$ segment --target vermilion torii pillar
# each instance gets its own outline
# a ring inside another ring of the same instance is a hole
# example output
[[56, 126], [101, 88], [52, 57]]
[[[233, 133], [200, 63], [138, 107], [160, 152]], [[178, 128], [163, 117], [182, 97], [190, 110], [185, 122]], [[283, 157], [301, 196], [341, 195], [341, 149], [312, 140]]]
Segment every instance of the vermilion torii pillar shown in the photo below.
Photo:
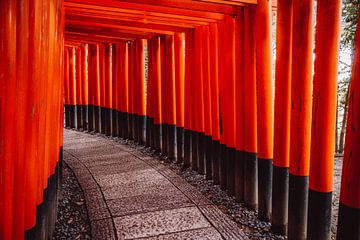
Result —
[[183, 167], [190, 167], [191, 163], [192, 151], [192, 135], [193, 137], [192, 131], [193, 127], [192, 120], [193, 116], [192, 109], [192, 78], [193, 56], [193, 49], [194, 29], [188, 29], [185, 33], [185, 70], [184, 89], [184, 93], [185, 97], [184, 102], [185, 105], [184, 108], [184, 158]]
[[64, 92], [65, 98], [64, 96], [65, 118], [65, 127], [70, 127], [70, 121], [71, 123], [70, 116], [70, 101], [69, 82], [69, 76], [70, 78], [69, 71], [70, 66], [69, 61], [70, 61], [69, 56], [69, 49], [70, 48], [66, 47], [64, 49]]
[[99, 87], [100, 107], [100, 133], [104, 134], [106, 133], [105, 128], [106, 130], [106, 102], [105, 79], [105, 69], [106, 69], [105, 65], [105, 61], [106, 57], [105, 56], [106, 48], [104, 44], [99, 44], [99, 83], [100, 81]]
[[219, 184], [219, 169], [220, 147], [220, 133], [219, 110], [219, 74], [218, 43], [218, 23], [211, 23], [209, 31], [209, 47], [210, 55], [209, 53], [210, 61], [210, 80], [211, 88], [210, 86], [211, 94], [210, 92], [211, 102], [211, 119], [212, 147], [211, 155], [212, 169], [212, 178], [215, 184]]
[[112, 81], [113, 75], [112, 77], [113, 69], [112, 71], [113, 65], [113, 57], [112, 59], [113, 49], [112, 44], [109, 43], [105, 45], [105, 63], [104, 67], [105, 75], [104, 91], [103, 91], [105, 95], [104, 97], [105, 129], [105, 133], [108, 137], [109, 136], [111, 135], [112, 115], [112, 97], [113, 99], [112, 92]]
[[345, 144], [345, 149], [343, 163], [340, 198], [339, 215], [337, 237], [338, 240], [349, 239], [360, 239], [360, 176], [359, 172], [360, 166], [360, 150], [359, 146], [360, 140], [360, 77], [359, 73], [360, 65], [360, 18], [358, 18], [356, 35], [355, 38], [355, 43], [354, 60], [352, 70], [352, 76], [349, 95], [349, 110], [347, 118], [347, 126]]
[[204, 153], [205, 173], [206, 179], [212, 179], [212, 165], [211, 161], [212, 147], [212, 126], [211, 109], [212, 111], [211, 104], [212, 106], [211, 97], [211, 89], [210, 54], [210, 31], [209, 26], [203, 26], [203, 35], [202, 42], [203, 46], [202, 51], [202, 59], [203, 81], [203, 90], [204, 112]]
[[129, 62], [129, 54], [128, 56], [129, 44], [127, 43], [118, 43], [116, 52], [117, 58], [116, 57], [117, 66], [117, 75], [116, 75], [118, 83], [118, 97], [117, 95], [119, 109], [118, 116], [118, 120], [119, 136], [125, 139], [128, 138], [128, 104], [129, 106], [128, 99], [128, 76], [129, 70], [128, 66]]
[[287, 234], [288, 214], [289, 161], [290, 147], [290, 122], [291, 100], [291, 79], [292, 43], [292, 16], [293, 0], [278, 0], [277, 4], [277, 24], [276, 43], [277, 50], [275, 76], [275, 101], [274, 124], [274, 148], [273, 171], [272, 213], [271, 224], [271, 228], [274, 233], [285, 235]]
[[151, 70], [152, 76], [151, 76], [153, 83], [153, 88], [154, 90], [153, 95], [154, 119], [154, 147], [156, 152], [160, 153], [161, 149], [161, 134], [162, 112], [162, 99], [161, 68], [161, 55], [160, 38], [156, 37], [151, 40], [152, 45], [152, 49], [151, 66]]
[[226, 149], [225, 153], [226, 185], [227, 190], [229, 195], [233, 196], [235, 191], [235, 169], [236, 147], [236, 116], [235, 112], [236, 106], [235, 92], [236, 88], [235, 87], [236, 69], [235, 65], [236, 61], [235, 57], [236, 53], [235, 40], [235, 18], [233, 17], [227, 16], [224, 22], [226, 31], [224, 40], [225, 40], [223, 49], [224, 65], [222, 73], [223, 73], [224, 89], [224, 106], [223, 104], [225, 114], [224, 119], [223, 129], [225, 133], [225, 139]]
[[112, 119], [111, 134], [114, 138], [118, 136], [118, 115], [119, 103], [120, 103], [118, 98], [119, 94], [118, 89], [119, 91], [119, 86], [118, 69], [120, 65], [118, 61], [118, 45], [113, 43], [112, 46], [112, 77], [111, 81], [112, 99], [111, 98], [112, 104], [112, 110], [111, 108]]
[[81, 60], [80, 58], [81, 64], [81, 83], [82, 101], [81, 116], [82, 126], [84, 130], [88, 130], [88, 106], [89, 102], [88, 89], [88, 84], [89, 80], [88, 75], [88, 44], [84, 44], [81, 48]]
[[[226, 172], [227, 168], [227, 160], [228, 162], [226, 147], [227, 138], [226, 136], [227, 132], [225, 131], [226, 119], [226, 83], [225, 85], [226, 79], [226, 75], [224, 72], [224, 66], [219, 67], [219, 104], [220, 138], [220, 147], [219, 170], [219, 181], [221, 189], [225, 190], [227, 182], [227, 176]], [[218, 53], [220, 60], [224, 61], [225, 57], [225, 53], [227, 45], [226, 44], [226, 36], [227, 32], [226, 29], [226, 25], [224, 21], [220, 21], [218, 26], [219, 36], [218, 43], [219, 48]]]
[[313, 98], [311, 140], [311, 148], [309, 186], [308, 234], [307, 235], [308, 239], [330, 239], [332, 199], [333, 179], [333, 172], [335, 145], [335, 137], [337, 102], [337, 93], [338, 67], [340, 36], [341, 8], [341, 0], [334, 0], [330, 1], [322, 0], [318, 0], [317, 5], [315, 51], [315, 59], [313, 87]]
[[136, 40], [136, 57], [135, 55], [136, 62], [136, 66], [135, 82], [134, 103], [136, 108], [135, 111], [135, 116], [137, 127], [136, 125], [137, 131], [137, 135], [136, 139], [137, 139], [139, 144], [144, 144], [144, 138], [145, 116], [146, 112], [145, 99], [145, 67], [144, 48], [147, 40], [142, 39], [138, 39], [140, 40]]
[[152, 45], [152, 39], [148, 39], [147, 42], [147, 72], [147, 76], [146, 97], [146, 131], [145, 142], [145, 146], [154, 149], [153, 139], [154, 129], [154, 124], [153, 103], [153, 95], [154, 89], [152, 74], [152, 67], [151, 65], [153, 52]]
[[292, 64], [291, 103], [290, 157], [289, 199], [289, 216], [288, 235], [289, 239], [306, 239], [307, 228], [308, 192], [310, 157], [311, 123], [312, 97], [312, 70], [313, 18], [313, 0], [294, 0], [293, 13]]
[[272, 174], [273, 168], [272, 164], [273, 154], [273, 91], [272, 68], [272, 60], [271, 37], [272, 33], [271, 29], [272, 1], [264, 0], [259, 0], [256, 9], [256, 58], [257, 100], [257, 104], [258, 154], [258, 211], [259, 220], [270, 221], [271, 215], [272, 180]]
[[176, 139], [177, 153], [176, 157], [178, 163], [183, 161], [184, 149], [183, 144], [184, 146], [184, 84], [185, 64], [184, 66], [185, 58], [185, 42], [184, 33], [175, 33], [174, 38], [174, 50], [175, 72], [175, 81], [176, 103]]
[[244, 173], [244, 201], [246, 206], [250, 209], [257, 209], [258, 196], [257, 191], [258, 187], [257, 182], [258, 177], [257, 156], [257, 118], [256, 79], [256, 68], [255, 43], [254, 28], [255, 28], [253, 20], [255, 16], [255, 6], [250, 6], [244, 10], [244, 32], [246, 33], [244, 39], [244, 60], [248, 66], [245, 67], [244, 74], [245, 80], [244, 86], [246, 90], [244, 94], [245, 100], [245, 139], [246, 139], [244, 148], [245, 152]]
[[203, 58], [202, 54], [204, 50], [204, 45], [202, 44], [203, 34], [204, 36], [203, 27], [199, 26], [195, 28], [194, 43], [194, 50], [195, 56], [194, 60], [195, 66], [194, 71], [193, 88], [194, 94], [193, 103], [195, 107], [193, 111], [195, 118], [195, 140], [196, 144], [192, 146], [197, 149], [197, 164], [196, 162], [197, 169], [200, 174], [205, 174], [204, 153], [204, 105], [203, 82], [204, 82], [203, 77]]
[[75, 68], [76, 96], [76, 123], [77, 121], [76, 128], [78, 129], [82, 129], [83, 127], [82, 122], [83, 124], [82, 117], [83, 99], [82, 94], [83, 96], [82, 87], [83, 83], [82, 72], [83, 65], [82, 64], [82, 54], [83, 56], [82, 46], [80, 46], [75, 49]]
[[100, 133], [101, 125], [101, 75], [100, 66], [101, 62], [100, 55], [100, 47], [97, 43], [94, 47], [94, 53], [93, 58], [94, 58], [92, 67], [94, 80], [94, 132], [98, 133], [99, 131]]
[[168, 160], [174, 160], [176, 156], [175, 154], [176, 144], [176, 103], [175, 80], [175, 72], [174, 49], [174, 36], [168, 35], [165, 38], [165, 61], [162, 66], [165, 66], [165, 81], [161, 81], [166, 83], [162, 86], [164, 86], [165, 100], [165, 107], [166, 115], [165, 122], [167, 125], [167, 132]]
[[77, 102], [76, 95], [76, 78], [75, 74], [76, 70], [75, 49], [73, 48], [69, 48], [69, 67], [70, 65], [69, 72], [69, 82], [70, 102], [69, 101], [70, 108], [70, 126], [71, 128], [75, 128], [76, 126], [76, 106]]
[[244, 202], [244, 157], [245, 134], [244, 135], [245, 127], [245, 99], [244, 94], [245, 92], [244, 83], [245, 85], [244, 76], [245, 63], [244, 58], [244, 37], [246, 33], [244, 33], [244, 10], [239, 8], [238, 14], [236, 19], [235, 32], [235, 49], [236, 73], [235, 86], [236, 94], [235, 93], [236, 104], [236, 156], [234, 168], [235, 170], [235, 189], [234, 193], [235, 197], [238, 202]]

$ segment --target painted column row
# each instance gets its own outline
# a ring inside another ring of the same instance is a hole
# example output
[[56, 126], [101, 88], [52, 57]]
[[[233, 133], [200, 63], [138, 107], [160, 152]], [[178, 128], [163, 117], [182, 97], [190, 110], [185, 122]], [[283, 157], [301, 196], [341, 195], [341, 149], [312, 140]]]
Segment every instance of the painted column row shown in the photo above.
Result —
[[49, 239], [54, 229], [56, 216], [62, 154], [63, 88], [63, 66], [62, 62], [63, 46], [63, 30], [64, 26], [62, 1], [53, 0], [45, 2], [36, 0], [32, 1], [9, 1], [5, 0], [0, 2], [0, 54], [2, 58], [0, 62], [0, 239], [8, 240], [19, 239]]

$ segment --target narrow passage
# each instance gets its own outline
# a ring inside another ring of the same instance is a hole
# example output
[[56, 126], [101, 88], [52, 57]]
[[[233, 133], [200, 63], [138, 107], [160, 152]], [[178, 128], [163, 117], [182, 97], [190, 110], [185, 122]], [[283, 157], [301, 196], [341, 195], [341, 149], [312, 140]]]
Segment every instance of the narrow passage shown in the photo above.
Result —
[[138, 151], [128, 146], [100, 136], [69, 130], [64, 130], [64, 160], [74, 172], [84, 192], [87, 209], [91, 224], [91, 231], [92, 239], [210, 239], [246, 239], [245, 235], [238, 226], [197, 190], [178, 175], [169, 169], [156, 159], [145, 155]]

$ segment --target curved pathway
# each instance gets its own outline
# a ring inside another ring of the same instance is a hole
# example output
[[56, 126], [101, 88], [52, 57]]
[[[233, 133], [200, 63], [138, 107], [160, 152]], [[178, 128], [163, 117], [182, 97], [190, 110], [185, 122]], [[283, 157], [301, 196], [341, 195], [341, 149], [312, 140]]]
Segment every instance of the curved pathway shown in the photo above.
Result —
[[197, 190], [155, 158], [147, 155], [129, 146], [100, 135], [96, 135], [70, 130], [64, 130], [64, 160], [74, 172], [84, 192], [88, 212], [91, 224], [92, 239], [152, 239], [192, 239], [196, 240], [207, 239], [247, 239], [242, 231], [223, 213]]

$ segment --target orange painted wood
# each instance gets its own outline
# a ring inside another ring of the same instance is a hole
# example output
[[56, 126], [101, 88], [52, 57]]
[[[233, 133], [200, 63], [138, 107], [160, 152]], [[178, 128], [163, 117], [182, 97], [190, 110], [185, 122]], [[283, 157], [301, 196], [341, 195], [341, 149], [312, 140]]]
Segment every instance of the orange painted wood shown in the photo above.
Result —
[[75, 83], [76, 93], [76, 105], [81, 105], [83, 104], [82, 89], [83, 82], [82, 73], [82, 49], [81, 51], [82, 46], [78, 48], [76, 48], [75, 52], [75, 79], [76, 85]]
[[210, 80], [211, 88], [210, 86], [211, 94], [210, 93], [211, 101], [211, 111], [212, 131], [211, 129], [212, 135], [213, 140], [220, 140], [220, 133], [219, 110], [219, 70], [218, 47], [219, 49], [218, 42], [219, 33], [218, 30], [218, 24], [212, 23], [210, 26], [209, 46], [210, 56], [209, 54], [210, 60]]
[[244, 72], [245, 81], [244, 86], [246, 90], [244, 94], [245, 100], [245, 140], [246, 138], [244, 149], [246, 152], [253, 153], [257, 153], [257, 115], [256, 108], [257, 110], [256, 91], [256, 65], [255, 50], [254, 21], [252, 20], [255, 16], [255, 7], [250, 7], [244, 10], [244, 32], [246, 32], [244, 39], [244, 61], [246, 62], [246, 66]]
[[193, 51], [194, 39], [194, 29], [188, 29], [185, 33], [185, 70], [184, 97], [185, 95], [184, 104], [185, 104], [184, 109], [184, 128], [187, 130], [193, 130], [193, 123], [192, 98], [193, 96], [192, 91], [193, 73], [192, 69], [194, 65], [193, 64], [193, 55], [194, 49]]
[[82, 87], [81, 93], [82, 91], [82, 103], [83, 105], [87, 105], [89, 104], [89, 100], [88, 89], [89, 88], [88, 83], [89, 83], [88, 74], [87, 69], [88, 71], [88, 46], [86, 43], [81, 49], [82, 53], [81, 56], [81, 69], [82, 73], [81, 74], [82, 80], [81, 89]]
[[236, 148], [236, 125], [235, 110], [236, 106], [235, 95], [235, 37], [235, 19], [231, 17], [226, 17], [225, 22], [225, 29], [226, 33], [224, 49], [224, 78], [225, 85], [224, 100], [224, 110], [225, 114], [224, 123], [225, 139], [227, 145], [232, 148]]
[[105, 52], [106, 54], [106, 48], [104, 44], [100, 44], [99, 47], [99, 83], [100, 81], [99, 87], [100, 93], [99, 91], [100, 102], [100, 106], [102, 107], [106, 107], [106, 83], [105, 85], [106, 79], [106, 68], [105, 61], [106, 57]]
[[64, 95], [65, 95], [64, 99], [64, 103], [66, 104], [70, 104], [70, 100], [69, 85], [69, 51], [67, 47], [65, 47], [64, 54], [64, 78], [65, 76], [64, 81]]
[[154, 123], [157, 124], [161, 124], [162, 122], [162, 100], [161, 69], [161, 46], [160, 39], [159, 37], [155, 37], [151, 42], [152, 42], [152, 59], [151, 66], [152, 78], [154, 86], [153, 98], [154, 104]]
[[244, 9], [240, 9], [235, 20], [235, 81], [235, 87], [236, 95], [235, 93], [236, 108], [235, 112], [236, 114], [235, 119], [236, 117], [236, 149], [240, 151], [244, 151], [245, 147], [245, 102], [245, 83], [244, 70], [246, 66], [244, 59], [244, 38], [246, 33], [244, 31]]
[[305, 1], [294, 1], [293, 16], [293, 31], [292, 46], [293, 50], [292, 57], [292, 78], [291, 101], [291, 116], [290, 147], [290, 173], [297, 176], [309, 176], [310, 160], [311, 121], [312, 97], [312, 67], [313, 61], [312, 57], [313, 31], [313, 0], [307, 0]]
[[202, 27], [195, 28], [194, 41], [194, 52], [195, 56], [194, 59], [194, 63], [195, 69], [194, 67], [193, 99], [193, 103], [195, 107], [193, 111], [195, 118], [195, 129], [197, 132], [204, 133], [204, 107], [203, 78], [203, 55], [202, 57], [203, 47], [204, 47], [202, 43], [203, 37], [203, 31]]
[[273, 88], [274, 86], [272, 72], [272, 42], [271, 1], [265, 0], [258, 0], [258, 4], [256, 8], [256, 56], [257, 100], [257, 107], [258, 153], [258, 157], [262, 159], [273, 159], [273, 126], [274, 122], [273, 95]]
[[278, 0], [277, 19], [276, 46], [277, 48], [276, 55], [275, 84], [275, 101], [274, 124], [274, 154], [273, 165], [280, 167], [289, 167], [290, 161], [290, 122], [291, 100], [291, 89], [292, 45], [292, 11], [293, 1], [283, 0]]
[[145, 94], [146, 96], [145, 89], [145, 62], [144, 49], [146, 44], [146, 40], [142, 39], [140, 39], [136, 41], [136, 69], [137, 73], [136, 75], [137, 77], [136, 82], [137, 80], [136, 97], [136, 101], [138, 105], [137, 114], [141, 116], [145, 116], [146, 114], [146, 105]]
[[148, 15], [163, 16], [167, 16], [171, 18], [192, 19], [197, 19], [222, 20], [223, 16], [222, 14], [209, 12], [204, 12], [185, 9], [181, 9], [165, 7], [161, 6], [156, 6], [152, 4], [142, 4], [126, 2], [121, 2], [113, 0], [73, 0], [69, 1], [65, 1], [65, 7], [72, 6], [82, 6], [87, 5], [87, 7], [93, 6], [97, 8], [104, 7], [115, 7], [125, 12], [141, 12], [143, 16], [145, 11]]
[[211, 136], [212, 132], [211, 106], [211, 93], [210, 66], [210, 56], [209, 35], [210, 33], [209, 26], [202, 26], [202, 33], [203, 31], [202, 42], [203, 45], [202, 50], [202, 60], [203, 82], [203, 95], [204, 117], [204, 131], [206, 136]]
[[336, 124], [337, 98], [338, 65], [340, 37], [341, 7], [341, 0], [334, 0], [330, 2], [324, 1], [318, 1], [317, 4], [315, 51], [316, 56], [314, 66], [313, 93], [312, 121], [311, 134], [310, 179], [310, 189], [320, 192], [332, 192], [333, 188], [333, 173], [335, 144], [335, 135], [334, 135]]
[[113, 79], [112, 70], [113, 66], [112, 55], [113, 53], [112, 48], [112, 44], [106, 44], [105, 47], [105, 85], [105, 90], [104, 95], [105, 93], [104, 99], [105, 97], [104, 107], [108, 108], [112, 108], [112, 77]]
[[175, 80], [176, 102], [176, 125], [180, 127], [184, 127], [184, 103], [185, 99], [184, 94], [184, 88], [185, 66], [185, 34], [183, 33], [175, 33], [174, 38], [174, 50], [175, 72]]
[[345, 142], [346, 142], [344, 155], [342, 175], [340, 199], [340, 202], [347, 206], [359, 209], [360, 207], [360, 180], [359, 176], [360, 162], [360, 150], [359, 146], [360, 136], [360, 128], [359, 124], [360, 114], [360, 78], [358, 70], [360, 66], [360, 51], [359, 53], [360, 45], [360, 19], [358, 19], [355, 40], [355, 44], [354, 61], [352, 69], [352, 77], [349, 96], [349, 110], [347, 118], [347, 132]]

